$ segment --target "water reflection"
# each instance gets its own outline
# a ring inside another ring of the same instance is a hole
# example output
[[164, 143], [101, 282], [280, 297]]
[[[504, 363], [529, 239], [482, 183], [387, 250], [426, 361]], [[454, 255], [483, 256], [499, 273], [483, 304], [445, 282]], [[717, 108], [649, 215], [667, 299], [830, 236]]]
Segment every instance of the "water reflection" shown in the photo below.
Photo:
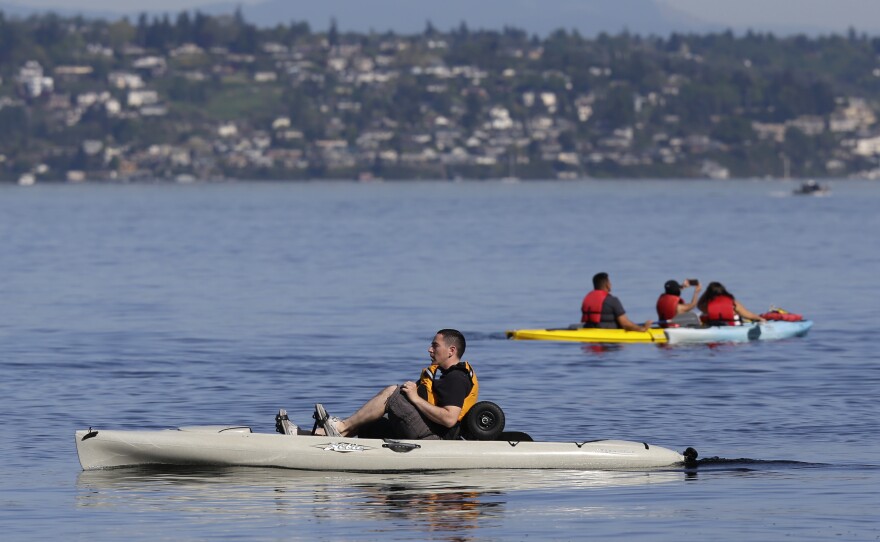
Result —
[[624, 345], [616, 343], [585, 343], [581, 345], [581, 349], [585, 354], [596, 355], [603, 355], [620, 351], [622, 350]]
[[122, 469], [80, 472], [77, 481], [77, 506], [125, 513], [203, 515], [242, 519], [262, 525], [273, 518], [296, 524], [341, 522], [340, 529], [351, 534], [368, 523], [370, 533], [411, 529], [414, 533], [428, 531], [448, 534], [450, 539], [468, 539], [484, 522], [502, 518], [510, 498], [521, 492], [553, 493], [684, 481], [686, 474], [682, 471], [621, 472], [514, 470], [482, 471], [454, 471], [403, 474], [337, 473], [247, 468], [179, 470]]

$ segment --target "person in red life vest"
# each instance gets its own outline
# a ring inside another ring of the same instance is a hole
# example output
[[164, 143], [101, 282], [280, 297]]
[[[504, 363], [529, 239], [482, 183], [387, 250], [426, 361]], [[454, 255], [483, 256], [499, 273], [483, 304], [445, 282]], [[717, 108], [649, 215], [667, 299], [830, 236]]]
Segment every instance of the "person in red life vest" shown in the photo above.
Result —
[[619, 328], [631, 331], [647, 331], [653, 323], [650, 319], [642, 325], [633, 323], [627, 316], [622, 304], [618, 298], [610, 294], [611, 288], [611, 282], [607, 273], [601, 272], [593, 276], [594, 290], [588, 293], [582, 301], [582, 321], [583, 327], [596, 328]]
[[418, 383], [409, 381], [399, 385], [391, 385], [385, 388], [361, 407], [357, 412], [344, 420], [328, 416], [322, 404], [316, 404], [315, 418], [321, 428], [315, 433], [336, 437], [382, 437], [410, 439], [453, 439], [458, 437], [461, 418], [477, 402], [478, 386], [476, 376], [468, 363], [461, 360], [466, 346], [465, 338], [459, 331], [452, 329], [441, 329], [435, 336], [428, 350], [432, 364], [423, 371]]
[[[702, 288], [698, 281], [692, 285], [690, 279], [685, 279], [681, 284], [675, 280], [670, 280], [665, 283], [664, 288], [665, 292], [659, 296], [656, 306], [657, 313], [662, 326], [673, 325], [677, 324], [673, 320], [682, 315], [686, 314], [697, 306], [698, 296]], [[681, 297], [681, 289], [690, 287], [694, 287], [693, 297], [690, 303], [686, 303]]]
[[750, 311], [737, 301], [731, 293], [719, 282], [711, 282], [704, 293], [700, 298], [697, 305], [702, 314], [700, 318], [705, 325], [737, 325], [739, 319], [744, 319], [761, 322], [767, 322], [764, 318]]

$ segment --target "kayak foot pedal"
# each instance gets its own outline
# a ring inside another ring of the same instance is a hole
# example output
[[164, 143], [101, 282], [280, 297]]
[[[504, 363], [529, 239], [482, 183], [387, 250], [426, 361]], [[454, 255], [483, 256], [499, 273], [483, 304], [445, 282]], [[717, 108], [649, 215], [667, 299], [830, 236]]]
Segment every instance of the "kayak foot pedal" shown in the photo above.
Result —
[[406, 453], [422, 447], [419, 444], [402, 442], [390, 439], [383, 439], [385, 443], [384, 443], [382, 447], [387, 448], [395, 452], [402, 453]]

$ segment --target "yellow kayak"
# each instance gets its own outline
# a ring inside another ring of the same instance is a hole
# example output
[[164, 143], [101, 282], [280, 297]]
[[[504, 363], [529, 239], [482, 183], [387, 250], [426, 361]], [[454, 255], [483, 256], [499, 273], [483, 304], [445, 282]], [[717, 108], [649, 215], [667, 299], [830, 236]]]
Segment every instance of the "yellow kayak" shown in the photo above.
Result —
[[556, 329], [534, 329], [512, 330], [506, 331], [507, 338], [515, 340], [539, 340], [562, 341], [593, 343], [667, 343], [667, 338], [663, 329], [656, 328], [644, 332], [628, 331], [622, 329], [580, 328], [573, 329], [567, 328], [558, 328]]

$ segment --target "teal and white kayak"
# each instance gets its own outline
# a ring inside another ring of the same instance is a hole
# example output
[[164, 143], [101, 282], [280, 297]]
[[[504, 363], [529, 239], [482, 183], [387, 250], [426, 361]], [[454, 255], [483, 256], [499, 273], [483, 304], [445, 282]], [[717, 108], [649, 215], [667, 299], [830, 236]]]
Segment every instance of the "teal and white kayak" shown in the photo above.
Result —
[[[639, 442], [620, 440], [574, 441], [566, 442], [434, 440], [399, 441], [395, 440], [253, 433], [249, 427], [215, 426], [194, 426], [163, 430], [79, 430], [75, 435], [77, 453], [83, 470], [139, 466], [164, 466], [266, 467], [321, 471], [390, 472], [480, 469], [544, 469], [621, 470], [655, 468], [684, 465], [686, 456], [670, 449]], [[693, 460], [697, 453], [689, 449], [685, 453]]]
[[668, 328], [664, 330], [668, 344], [708, 343], [737, 342], [745, 342], [762, 340], [777, 340], [806, 335], [814, 323], [810, 320], [803, 320], [794, 322], [784, 321], [768, 321], [764, 323], [750, 323], [742, 325], [732, 326], [688, 327]]
[[665, 328], [653, 328], [645, 332], [635, 332], [617, 329], [581, 328], [531, 329], [511, 330], [506, 332], [507, 338], [515, 340], [528, 340], [561, 341], [591, 343], [629, 343], [682, 344], [731, 342], [744, 342], [762, 340], [775, 340], [803, 336], [809, 331], [813, 324], [809, 319], [795, 322], [783, 321], [768, 321], [764, 323], [750, 323], [734, 326], [689, 326]]

